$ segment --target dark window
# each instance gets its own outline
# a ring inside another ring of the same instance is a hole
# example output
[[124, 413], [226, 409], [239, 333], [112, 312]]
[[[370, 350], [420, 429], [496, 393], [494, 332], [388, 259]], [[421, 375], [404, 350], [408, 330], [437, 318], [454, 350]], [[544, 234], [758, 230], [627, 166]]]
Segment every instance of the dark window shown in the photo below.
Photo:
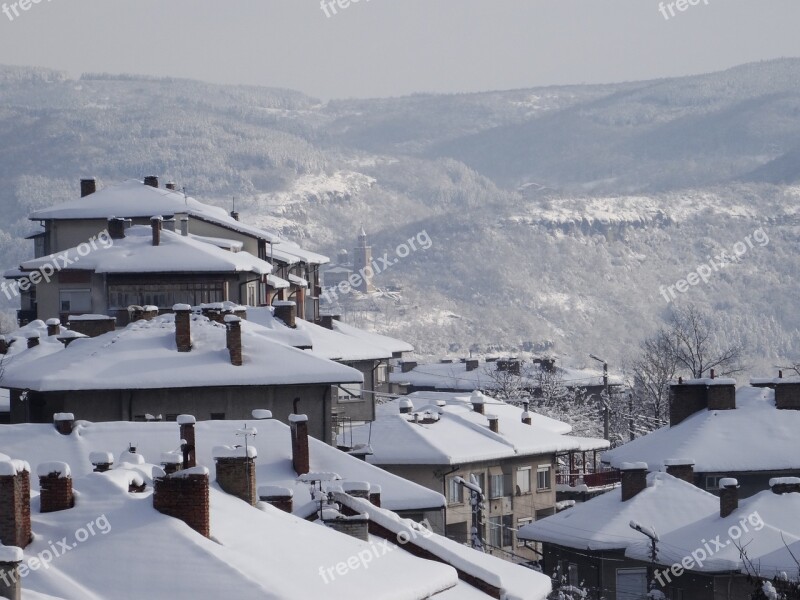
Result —
[[110, 310], [123, 310], [132, 305], [154, 305], [162, 309], [170, 309], [175, 304], [183, 303], [195, 306], [206, 303], [222, 302], [226, 300], [224, 281], [215, 282], [147, 284], [116, 284], [108, 286], [108, 301]]

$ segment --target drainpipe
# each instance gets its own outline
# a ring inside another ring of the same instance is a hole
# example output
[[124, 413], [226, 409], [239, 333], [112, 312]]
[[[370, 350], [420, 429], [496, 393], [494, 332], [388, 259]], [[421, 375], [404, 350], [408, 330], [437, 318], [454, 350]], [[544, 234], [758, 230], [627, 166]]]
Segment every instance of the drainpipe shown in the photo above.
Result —
[[457, 472], [460, 468], [459, 466], [455, 466], [449, 471], [445, 472], [441, 474], [443, 495], [445, 499], [444, 516], [444, 532], [445, 538], [447, 535], [447, 497], [446, 480], [447, 476]]

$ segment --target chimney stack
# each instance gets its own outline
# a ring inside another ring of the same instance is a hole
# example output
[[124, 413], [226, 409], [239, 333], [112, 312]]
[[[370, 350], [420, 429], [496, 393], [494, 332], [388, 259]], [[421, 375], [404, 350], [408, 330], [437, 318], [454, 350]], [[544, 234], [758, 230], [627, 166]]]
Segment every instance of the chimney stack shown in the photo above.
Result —
[[234, 315], [225, 315], [224, 319], [224, 323], [226, 327], [226, 343], [230, 356], [231, 364], [235, 366], [243, 366], [241, 322], [240, 318]]
[[59, 319], [55, 318], [51, 318], [46, 321], [47, 331], [47, 336], [49, 337], [54, 336], [58, 336], [60, 333], [60, 326], [61, 324]]
[[0, 454], [0, 544], [7, 546], [16, 546], [23, 549], [32, 541], [30, 507], [30, 466], [25, 462], [11, 459], [5, 455]]
[[189, 470], [184, 470], [172, 475], [166, 475], [161, 469], [154, 469], [162, 472], [160, 477], [154, 471], [154, 483], [153, 504], [154, 508], [163, 514], [182, 520], [193, 529], [205, 537], [210, 537], [209, 482], [208, 469], [204, 467], [195, 467]]
[[152, 246], [159, 246], [160, 244], [161, 231], [162, 227], [163, 219], [160, 215], [151, 217], [152, 239]]
[[800, 477], [781, 477], [770, 479], [769, 484], [774, 494], [795, 493], [800, 493]]
[[402, 373], [406, 373], [411, 371], [415, 369], [418, 365], [419, 364], [415, 361], [403, 361], [401, 364], [401, 369]]
[[465, 362], [467, 372], [470, 372], [478, 369], [479, 365], [479, 361], [476, 359], [467, 359]]
[[295, 294], [295, 299], [297, 307], [296, 312], [296, 316], [301, 319], [305, 319], [305, 303], [306, 289], [303, 287], [297, 287]]
[[621, 485], [622, 501], [624, 502], [634, 497], [641, 492], [647, 487], [647, 476], [648, 468], [647, 463], [640, 462], [634, 463], [623, 463], [621, 467]]
[[176, 191], [177, 189], [177, 184], [174, 182], [170, 181], [165, 185], [166, 189], [173, 191]]
[[107, 228], [110, 238], [116, 240], [125, 238], [125, 230], [126, 228], [125, 219], [112, 217], [108, 219], [108, 223]]
[[375, 506], [379, 508], [381, 507], [381, 500], [382, 490], [381, 486], [376, 484], [372, 484], [370, 488], [369, 497], [369, 501]]
[[739, 484], [737, 479], [733, 478], [724, 478], [719, 481], [720, 495], [720, 517], [725, 518], [735, 511], [738, 507], [738, 492]]
[[176, 230], [176, 221], [174, 217], [170, 218], [164, 219], [162, 224], [163, 229], [174, 233]]
[[275, 318], [279, 319], [284, 322], [285, 325], [291, 328], [296, 328], [296, 324], [297, 306], [295, 302], [291, 301], [277, 301], [273, 303]]
[[489, 426], [490, 430], [494, 433], [499, 433], [499, 417], [495, 415], [488, 415], [487, 418], [489, 422]]
[[22, 549], [15, 546], [9, 547], [0, 547], [0, 598], [12, 600], [21, 600], [22, 596], [22, 586], [21, 582], [22, 578], [19, 571], [19, 565], [24, 561], [24, 555]]
[[182, 441], [181, 449], [183, 453], [183, 468], [188, 469], [196, 466], [196, 449], [195, 428], [196, 420], [194, 416], [185, 414], [178, 416], [177, 421], [180, 428], [180, 437]]
[[800, 383], [788, 380], [784, 382], [781, 377], [781, 381], [774, 385], [775, 395], [775, 400], [776, 408], [780, 410], [800, 410]]
[[40, 334], [37, 332], [32, 332], [27, 335], [27, 348], [31, 349], [39, 345], [40, 341]]
[[699, 380], [685, 381], [679, 377], [679, 382], [670, 386], [670, 426], [675, 426], [701, 410], [732, 410], [736, 408], [735, 393], [736, 395], [735, 385], [727, 380], [714, 380], [713, 384], [706, 380]]
[[67, 510], [74, 506], [73, 490], [70, 467], [65, 462], [48, 462], [40, 464], [37, 468], [40, 486], [40, 513], [46, 513]]
[[90, 452], [89, 458], [94, 468], [92, 471], [102, 473], [110, 470], [114, 462], [112, 453], [101, 451]]
[[412, 413], [414, 408], [413, 403], [410, 399], [406, 398], [402, 398], [399, 403], [399, 412], [402, 414], [408, 414]]
[[484, 414], [485, 410], [484, 406], [485, 402], [485, 397], [480, 391], [476, 390], [471, 394], [470, 400], [473, 406], [473, 410], [481, 414]]
[[306, 415], [292, 414], [289, 418], [291, 430], [292, 453], [293, 465], [294, 469], [297, 475], [303, 475], [309, 473], [310, 469], [309, 443], [308, 436], [308, 418]]
[[189, 234], [189, 217], [186, 215], [181, 216], [179, 221], [180, 223], [180, 232], [182, 236], [187, 237]]
[[223, 491], [240, 499], [255, 507], [257, 498], [256, 493], [255, 459], [258, 455], [255, 446], [238, 446], [234, 447], [228, 446], [218, 446], [213, 448], [212, 454], [216, 467], [216, 479]]
[[529, 412], [529, 401], [523, 402], [524, 410], [521, 416], [522, 423], [528, 425], [532, 425], [532, 418]]
[[258, 488], [258, 492], [259, 500], [273, 506], [278, 509], [291, 514], [293, 511], [293, 491], [289, 488], [277, 486], [269, 486], [265, 485]]
[[149, 186], [154, 188], [158, 188], [159, 186], [159, 180], [158, 176], [146, 176], [144, 179], [144, 185]]
[[368, 482], [360, 481], [348, 481], [342, 483], [342, 490], [347, 494], [353, 497], [369, 500], [371, 486]]
[[238, 212], [234, 211], [231, 211], [230, 214], [231, 218], [235, 219], [234, 220], [238, 221], [240, 220], [240, 216]]
[[71, 435], [74, 428], [75, 417], [73, 413], [56, 413], [54, 416], [54, 424], [57, 431], [62, 435]]
[[181, 453], [173, 452], [166, 452], [161, 454], [161, 459], [160, 463], [166, 475], [170, 475], [183, 469], [183, 458]]
[[687, 482], [687, 483], [694, 484], [694, 461], [690, 459], [669, 459], [664, 461], [667, 473], [672, 476]]
[[173, 306], [173, 311], [175, 315], [176, 339], [176, 343], [178, 352], [190, 352], [192, 347], [191, 338], [191, 328], [190, 324], [191, 314], [191, 306], [184, 304], [177, 304]]
[[80, 180], [81, 196], [82, 198], [95, 193], [97, 188], [96, 187], [96, 178], [85, 178]]
[[9, 349], [10, 345], [10, 344], [5, 335], [0, 335], [0, 355], [6, 355]]

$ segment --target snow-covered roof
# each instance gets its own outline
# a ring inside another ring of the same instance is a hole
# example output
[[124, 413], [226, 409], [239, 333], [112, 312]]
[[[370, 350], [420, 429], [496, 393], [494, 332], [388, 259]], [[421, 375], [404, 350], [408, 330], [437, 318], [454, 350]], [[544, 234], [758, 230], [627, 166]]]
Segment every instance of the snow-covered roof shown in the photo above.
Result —
[[350, 336], [366, 343], [386, 350], [391, 353], [404, 352], [414, 352], [414, 347], [410, 344], [401, 340], [373, 332], [361, 329], [355, 327], [334, 319], [332, 322], [333, 330], [339, 333]]
[[[608, 448], [608, 441], [598, 439], [575, 437], [553, 431], [554, 420], [532, 413], [534, 424], [528, 425], [521, 422], [522, 409], [485, 397], [485, 415], [475, 412], [472, 408], [469, 395], [439, 394], [442, 407], [419, 396], [412, 396], [380, 405], [376, 420], [372, 424], [354, 428], [351, 436], [350, 432], [342, 436], [341, 442], [350, 442], [354, 445], [370, 443], [373, 454], [366, 457], [370, 463], [386, 465], [408, 464], [449, 465], [464, 464], [473, 462], [578, 450], [591, 450]], [[399, 408], [402, 401], [410, 398], [414, 405], [414, 413], [419, 414], [419, 422], [415, 422], [414, 414], [401, 414]], [[490, 431], [488, 416], [498, 417], [499, 433]], [[427, 424], [422, 421], [437, 419]], [[561, 424], [568, 431], [569, 425]]]
[[[466, 362], [457, 361], [453, 362], [428, 363], [420, 364], [408, 372], [395, 371], [390, 376], [391, 383], [406, 384], [419, 387], [448, 390], [471, 391], [476, 389], [491, 390], [499, 387], [498, 377], [493, 375], [497, 368], [497, 362], [480, 362], [477, 369], [468, 371]], [[603, 385], [602, 375], [599, 371], [556, 367], [564, 385], [582, 387]], [[535, 377], [529, 377], [523, 372], [520, 377], [522, 383], [534, 389], [540, 384]], [[610, 385], [617, 385], [622, 382], [617, 376], [609, 376]]]
[[[126, 230], [126, 238], [113, 240], [113, 245], [106, 247], [98, 243], [98, 248], [84, 255], [79, 252], [80, 246], [57, 254], [65, 255], [74, 262], [72, 269], [93, 271], [97, 273], [150, 273], [195, 272], [227, 273], [248, 272], [265, 275], [272, 271], [272, 265], [246, 252], [231, 252], [197, 239], [165, 230], [161, 232], [160, 245], [152, 246], [152, 229], [148, 226], [132, 226]], [[32, 271], [55, 262], [54, 254], [26, 261], [21, 266], [22, 270]]]
[[147, 218], [157, 215], [165, 216], [186, 213], [192, 216], [268, 242], [282, 243], [278, 235], [240, 222], [232, 218], [224, 209], [202, 203], [180, 191], [175, 191], [163, 188], [156, 188], [146, 185], [140, 180], [131, 179], [115, 185], [109, 186], [82, 198], [74, 199], [60, 205], [35, 211], [28, 217], [32, 220], [62, 219], [67, 220], [82, 219], [133, 218]]
[[174, 315], [162, 315], [152, 320], [133, 323], [122, 329], [93, 338], [79, 339], [57, 353], [42, 344], [31, 349], [26, 349], [7, 362], [1, 387], [45, 391], [115, 389], [148, 389], [232, 385], [249, 386], [335, 383], [359, 383], [363, 381], [362, 373], [345, 366], [283, 344], [254, 332], [261, 326], [247, 321], [242, 321], [242, 342], [244, 361], [242, 366], [232, 366], [226, 346], [226, 331], [224, 326], [196, 314], [191, 319], [192, 351], [176, 352]]
[[[773, 389], [744, 387], [736, 390], [736, 410], [701, 410], [675, 426], [665, 427], [604, 453], [602, 460], [616, 467], [627, 461], [646, 461], [652, 470], [659, 469], [669, 458], [688, 457], [695, 459], [695, 472], [733, 472], [795, 469], [799, 467], [797, 434], [800, 429], [800, 411], [776, 409]], [[743, 443], [743, 440], [759, 440], [757, 445]]]
[[[156, 512], [152, 504], [152, 465], [144, 464], [84, 475], [73, 482], [81, 500], [70, 510], [44, 514], [32, 510], [32, 529], [42, 533], [23, 551], [26, 560], [49, 548], [50, 539], [75, 539], [75, 532], [92, 523], [94, 533], [49, 564], [47, 569], [30, 570], [24, 581], [24, 598], [38, 593], [53, 598], [105, 599], [112, 590], [114, 598], [122, 600], [141, 598], [144, 583], [150, 596], [161, 598], [199, 598], [216, 597], [297, 599], [299, 586], [303, 597], [387, 597], [412, 600], [426, 598], [458, 584], [457, 572], [450, 566], [417, 558], [407, 552], [390, 552], [369, 563], [369, 568], [351, 569], [343, 576], [321, 578], [320, 567], [331, 567], [371, 548], [370, 544], [285, 513], [271, 506], [250, 507], [212, 484], [210, 491], [210, 520], [213, 539], [204, 538], [177, 519]], [[149, 485], [141, 495], [127, 493], [130, 471]], [[73, 440], [72, 447], [79, 452], [80, 440]]]
[[[671, 532], [688, 526], [702, 518], [719, 513], [719, 499], [689, 483], [664, 473], [652, 473], [647, 476], [648, 487], [624, 503], [621, 499], [621, 488], [617, 488], [564, 511], [522, 527], [518, 535], [522, 539], [553, 543], [568, 547], [590, 550], [624, 549], [647, 538], [630, 527], [631, 520], [655, 530], [659, 537]], [[698, 547], [699, 539], [691, 548]]]

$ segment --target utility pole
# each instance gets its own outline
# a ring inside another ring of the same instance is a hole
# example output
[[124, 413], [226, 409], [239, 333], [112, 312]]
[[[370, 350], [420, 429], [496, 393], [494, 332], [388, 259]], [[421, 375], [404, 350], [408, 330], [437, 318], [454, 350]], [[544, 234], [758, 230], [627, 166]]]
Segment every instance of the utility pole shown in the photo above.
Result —
[[470, 476], [470, 483], [459, 477], [454, 478], [456, 483], [466, 488], [470, 493], [470, 499], [472, 510], [471, 543], [472, 548], [482, 552], [485, 550], [481, 533], [482, 529], [484, 503], [485, 499], [482, 489], [478, 484], [474, 474]]
[[629, 436], [631, 442], [635, 439], [634, 425], [633, 406], [633, 396], [632, 392], [628, 392], [628, 400], [629, 422]]
[[602, 399], [603, 411], [604, 440], [610, 440], [610, 415], [609, 402], [610, 398], [609, 393], [608, 362], [591, 353], [589, 357], [603, 364], [603, 376], [604, 398]]

